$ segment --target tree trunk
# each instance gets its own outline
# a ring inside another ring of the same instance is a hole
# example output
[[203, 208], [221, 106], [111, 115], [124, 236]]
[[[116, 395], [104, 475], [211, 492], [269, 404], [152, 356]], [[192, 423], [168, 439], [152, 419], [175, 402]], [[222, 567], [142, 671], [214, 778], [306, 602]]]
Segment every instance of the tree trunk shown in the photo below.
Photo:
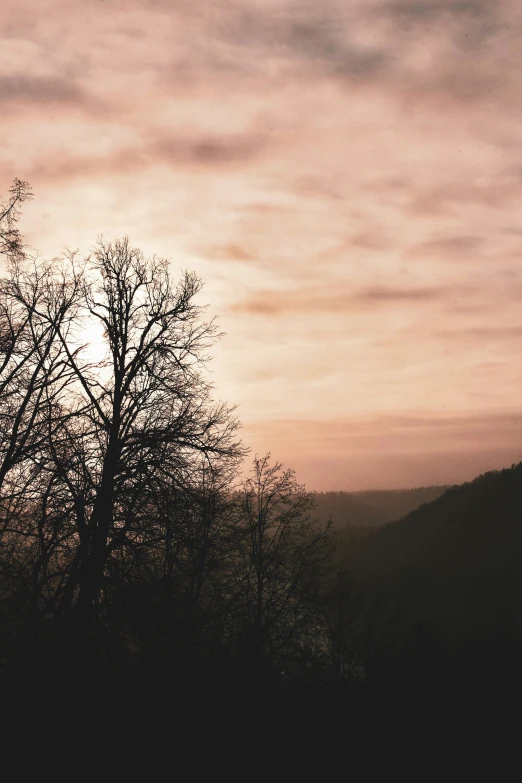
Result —
[[91, 518], [88, 527], [88, 546], [84, 561], [80, 567], [80, 587], [77, 606], [77, 613], [81, 624], [87, 629], [92, 622], [95, 602], [103, 580], [103, 574], [108, 554], [108, 539], [113, 524], [114, 502], [114, 489], [115, 479], [118, 467], [118, 440], [116, 435], [110, 439], [105, 457], [101, 483], [96, 498]]

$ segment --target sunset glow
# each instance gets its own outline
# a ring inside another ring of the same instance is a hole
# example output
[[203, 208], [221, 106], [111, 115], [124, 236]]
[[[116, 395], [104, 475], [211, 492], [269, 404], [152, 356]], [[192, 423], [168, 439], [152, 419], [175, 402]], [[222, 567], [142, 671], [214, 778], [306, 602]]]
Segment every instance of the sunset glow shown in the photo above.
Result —
[[[518, 2], [430, 0], [235, 0], [199, 1], [22, 0], [2, 6], [0, 192], [5, 195], [14, 176], [30, 182], [36, 198], [25, 206], [20, 227], [29, 243], [47, 258], [74, 249], [86, 255], [100, 234], [109, 239], [125, 235], [144, 252], [170, 258], [172, 271], [195, 269], [206, 283], [200, 299], [225, 333], [209, 368], [219, 397], [237, 406], [245, 444], [255, 453], [270, 451], [313, 490], [391, 488], [466, 481], [487, 470], [509, 466], [522, 458], [522, 220], [522, 101], [522, 5]], [[86, 336], [96, 354], [99, 334]]]

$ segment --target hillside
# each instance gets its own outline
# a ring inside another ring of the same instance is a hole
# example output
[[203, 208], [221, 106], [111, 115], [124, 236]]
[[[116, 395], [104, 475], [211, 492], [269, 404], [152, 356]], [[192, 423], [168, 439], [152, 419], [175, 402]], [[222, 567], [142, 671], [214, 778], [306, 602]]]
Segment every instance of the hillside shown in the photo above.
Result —
[[415, 621], [426, 621], [457, 633], [475, 632], [485, 627], [512, 630], [522, 623], [522, 463], [509, 469], [485, 474], [469, 483], [450, 488], [438, 498], [410, 513], [402, 519], [386, 526], [364, 540], [354, 542], [345, 554], [346, 564], [352, 571], [358, 583], [377, 585], [389, 603], [400, 607]]
[[332, 518], [336, 529], [341, 530], [348, 528], [375, 528], [401, 518], [420, 506], [433, 501], [449, 488], [445, 486], [431, 486], [404, 490], [386, 490], [351, 492], [324, 492], [315, 494], [317, 516], [323, 521]]

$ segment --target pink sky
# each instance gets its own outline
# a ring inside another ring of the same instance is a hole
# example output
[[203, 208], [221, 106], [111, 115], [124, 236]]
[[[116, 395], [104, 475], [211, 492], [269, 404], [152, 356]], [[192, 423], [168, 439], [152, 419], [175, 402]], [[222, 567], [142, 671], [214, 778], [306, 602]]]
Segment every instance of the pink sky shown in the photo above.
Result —
[[66, 247], [86, 252], [100, 233], [108, 239], [126, 234], [145, 251], [170, 258], [173, 269], [194, 268], [205, 281], [204, 297], [226, 333], [211, 365], [217, 396], [237, 405], [246, 445], [292, 466], [309, 489], [357, 489], [457, 482], [522, 459], [522, 219], [522, 3], [487, 0], [215, 0], [135, 0], [9, 0], [1, 5], [0, 84], [0, 192], [5, 194], [14, 176], [30, 181], [35, 194], [21, 224], [27, 240], [45, 255], [57, 255]]

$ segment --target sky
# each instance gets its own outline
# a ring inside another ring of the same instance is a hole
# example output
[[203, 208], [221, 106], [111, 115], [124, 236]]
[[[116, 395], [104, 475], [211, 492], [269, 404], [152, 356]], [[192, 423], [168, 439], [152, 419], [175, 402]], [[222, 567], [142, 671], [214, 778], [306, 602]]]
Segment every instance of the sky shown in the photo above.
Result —
[[195, 269], [205, 282], [202, 298], [225, 334], [209, 367], [217, 396], [237, 406], [244, 441], [254, 455], [269, 451], [312, 490], [359, 490], [460, 482], [522, 460], [522, 4], [517, 0], [190, 0], [8, 0], [0, 6], [0, 193], [5, 194], [14, 176], [29, 181], [36, 197], [24, 210], [21, 228], [28, 242], [49, 258], [68, 248], [87, 253], [100, 234], [109, 239], [126, 235], [145, 252], [170, 259], [172, 271]]

